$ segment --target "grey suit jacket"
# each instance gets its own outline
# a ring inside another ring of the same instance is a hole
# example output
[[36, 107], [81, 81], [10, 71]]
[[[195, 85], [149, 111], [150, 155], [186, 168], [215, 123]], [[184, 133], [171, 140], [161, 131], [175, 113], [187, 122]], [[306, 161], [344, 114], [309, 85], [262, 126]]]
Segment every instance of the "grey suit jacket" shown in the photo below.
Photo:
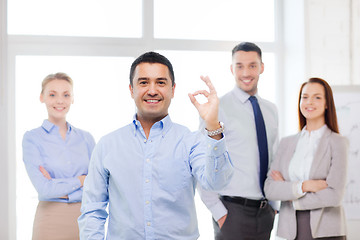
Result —
[[[310, 224], [313, 238], [346, 235], [346, 223], [344, 211], [341, 205], [344, 193], [347, 173], [347, 154], [348, 142], [346, 138], [334, 132], [327, 128], [319, 143], [317, 151], [314, 157], [310, 172], [310, 179], [318, 180], [321, 179], [326, 180], [328, 187], [315, 193], [309, 193], [299, 198], [296, 187], [298, 182], [291, 182], [288, 174], [289, 165], [296, 148], [300, 133], [285, 138], [281, 140], [276, 156], [271, 165], [265, 185], [265, 191], [266, 197], [270, 200], [281, 200], [278, 230], [278, 236], [288, 239], [295, 239], [297, 233], [296, 224], [296, 210], [294, 209], [292, 201], [296, 201], [296, 206], [301, 210], [310, 210]], [[276, 181], [271, 178], [270, 173], [273, 170], [280, 171], [286, 181]]]

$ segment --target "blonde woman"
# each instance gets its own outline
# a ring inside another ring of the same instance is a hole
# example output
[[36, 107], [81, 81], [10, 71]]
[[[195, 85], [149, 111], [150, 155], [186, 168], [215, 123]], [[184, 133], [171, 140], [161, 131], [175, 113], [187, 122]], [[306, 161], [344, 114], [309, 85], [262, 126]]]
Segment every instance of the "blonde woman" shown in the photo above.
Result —
[[66, 121], [66, 116], [74, 100], [73, 95], [73, 82], [71, 78], [64, 73], [49, 74], [42, 82], [42, 90], [40, 96], [40, 101], [45, 104], [48, 113], [48, 117], [39, 128], [26, 132], [23, 138], [23, 158], [29, 177], [38, 193], [39, 203], [36, 212], [33, 228], [33, 240], [79, 239], [79, 234], [77, 220], [80, 214], [80, 208], [83, 184], [88, 171], [88, 166], [92, 150], [95, 144], [93, 137], [89, 133], [74, 127]]
[[279, 214], [278, 236], [288, 239], [306, 240], [317, 239], [328, 239], [337, 240], [346, 239], [346, 222], [342, 205], [347, 173], [347, 139], [339, 134], [336, 112], [331, 88], [325, 80], [318, 78], [311, 78], [301, 86], [298, 104], [299, 121], [300, 133], [284, 138], [280, 143], [275, 160], [271, 165], [265, 185], [265, 195], [270, 200], [281, 200], [281, 206]]

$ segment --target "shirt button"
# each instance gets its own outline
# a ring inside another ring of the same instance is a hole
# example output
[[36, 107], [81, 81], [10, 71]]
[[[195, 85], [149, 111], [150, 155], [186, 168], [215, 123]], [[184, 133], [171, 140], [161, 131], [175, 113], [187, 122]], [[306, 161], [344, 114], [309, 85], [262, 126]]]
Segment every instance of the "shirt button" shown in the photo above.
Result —
[[150, 161], [150, 159], [145, 159], [147, 160], [145, 161], [149, 163]]
[[215, 172], [218, 172], [218, 169], [215, 169]]
[[149, 222], [147, 222], [147, 226], [151, 226], [151, 223]]
[[151, 202], [147, 201], [144, 203], [148, 204]]
[[144, 139], [144, 143], [148, 142], [147, 141], [147, 139]]
[[151, 181], [148, 179], [146, 179], [146, 183], [149, 183]]
[[218, 151], [218, 147], [214, 147], [215, 152], [217, 149]]
[[211, 148], [211, 146], [212, 145], [208, 144], [208, 148]]

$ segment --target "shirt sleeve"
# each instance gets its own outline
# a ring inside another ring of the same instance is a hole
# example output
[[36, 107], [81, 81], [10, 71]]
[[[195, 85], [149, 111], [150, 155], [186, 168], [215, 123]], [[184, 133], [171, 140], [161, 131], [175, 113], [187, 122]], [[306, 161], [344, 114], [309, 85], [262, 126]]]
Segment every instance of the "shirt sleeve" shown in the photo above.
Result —
[[88, 155], [90, 160], [91, 156], [93, 150], [95, 146], [95, 142], [94, 138], [90, 133], [86, 132], [85, 131], [84, 138], [88, 148]]
[[39, 195], [39, 199], [46, 198], [44, 199], [59, 198], [68, 195], [76, 191], [81, 188], [81, 184], [80, 180], [76, 177], [66, 178], [54, 178], [49, 180], [43, 176], [39, 169], [40, 166], [44, 165], [39, 146], [36, 143], [36, 137], [32, 133], [28, 132], [24, 134], [22, 146], [23, 146], [23, 159], [27, 172], [32, 183], [37, 191]]
[[89, 171], [84, 183], [82, 200], [81, 215], [78, 220], [80, 233], [80, 239], [105, 239], [105, 232], [104, 227], [108, 214], [106, 210], [108, 203], [108, 190], [109, 174], [107, 170], [103, 167], [103, 161], [105, 157], [102, 153], [101, 142], [96, 145], [91, 158], [89, 167]]
[[190, 155], [190, 165], [192, 169], [192, 172], [203, 189], [208, 190], [219, 190], [225, 187], [229, 182], [232, 176], [234, 170], [227, 150], [225, 144], [224, 136], [221, 140], [216, 140], [204, 135], [198, 131], [195, 136], [196, 136], [196, 143], [192, 147]]
[[198, 183], [197, 188], [198, 192], [202, 201], [210, 211], [215, 221], [217, 221], [222, 217], [228, 213], [228, 211], [219, 198], [219, 194], [213, 191], [210, 191], [204, 190]]

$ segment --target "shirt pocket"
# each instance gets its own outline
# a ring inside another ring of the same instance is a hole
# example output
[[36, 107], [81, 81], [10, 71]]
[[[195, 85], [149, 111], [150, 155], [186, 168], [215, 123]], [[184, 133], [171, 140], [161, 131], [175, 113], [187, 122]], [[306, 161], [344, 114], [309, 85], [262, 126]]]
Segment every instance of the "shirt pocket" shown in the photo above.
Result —
[[164, 190], [170, 193], [175, 193], [182, 189], [186, 186], [186, 181], [188, 173], [188, 172], [184, 158], [176, 157], [169, 159], [164, 159], [160, 161], [160, 165], [158, 174], [159, 178], [159, 187]]

